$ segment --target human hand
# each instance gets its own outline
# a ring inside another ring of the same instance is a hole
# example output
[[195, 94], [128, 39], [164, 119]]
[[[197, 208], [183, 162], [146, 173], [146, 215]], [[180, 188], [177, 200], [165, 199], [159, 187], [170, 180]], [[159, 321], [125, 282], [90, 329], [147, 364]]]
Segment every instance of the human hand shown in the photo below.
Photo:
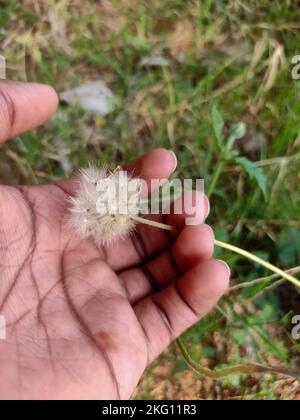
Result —
[[[64, 221], [67, 208], [67, 196], [76, 192], [76, 183], [71, 180], [54, 184], [25, 187], [0, 186], [0, 314], [5, 316], [7, 324], [7, 340], [0, 340], [0, 399], [125, 399], [130, 397], [147, 365], [165, 349], [171, 341], [207, 313], [226, 290], [229, 278], [229, 270], [223, 262], [211, 259], [213, 252], [213, 232], [205, 223], [195, 226], [184, 226], [184, 215], [170, 214], [165, 221], [177, 227], [179, 233], [175, 235], [141, 224], [133, 236], [106, 248], [98, 248], [92, 243], [79, 237]], [[57, 107], [57, 97], [52, 88], [42, 85], [0, 81], [0, 143], [45, 122]], [[165, 149], [155, 149], [125, 167], [146, 180], [168, 178], [176, 166], [174, 156]], [[209, 205], [206, 199], [204, 213], [208, 215]]]

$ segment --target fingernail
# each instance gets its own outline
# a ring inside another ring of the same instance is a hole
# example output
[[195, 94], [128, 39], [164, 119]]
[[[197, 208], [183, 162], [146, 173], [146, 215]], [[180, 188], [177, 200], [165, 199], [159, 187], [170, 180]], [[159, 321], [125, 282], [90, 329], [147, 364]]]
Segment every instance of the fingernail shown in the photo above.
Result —
[[231, 271], [229, 266], [225, 261], [218, 259], [219, 262], [223, 264], [226, 268], [228, 272], [230, 278], [231, 276]]
[[213, 238], [215, 238], [215, 235], [213, 230], [211, 226], [207, 224], [204, 224], [205, 227], [210, 230]]
[[206, 208], [205, 219], [209, 216], [210, 212], [210, 202], [209, 200], [205, 195], [207, 207]]
[[172, 150], [168, 150], [168, 151], [172, 157], [173, 161], [173, 166], [172, 173], [176, 170], [177, 166], [177, 159], [176, 155]]

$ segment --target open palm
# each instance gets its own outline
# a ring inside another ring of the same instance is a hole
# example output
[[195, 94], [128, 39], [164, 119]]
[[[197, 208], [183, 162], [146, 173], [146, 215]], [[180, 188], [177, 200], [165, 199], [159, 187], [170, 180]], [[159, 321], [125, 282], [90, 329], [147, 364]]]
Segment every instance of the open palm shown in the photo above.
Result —
[[[129, 398], [146, 367], [173, 339], [207, 313], [226, 289], [230, 273], [225, 264], [211, 259], [213, 251], [213, 234], [208, 225], [184, 226], [184, 215], [168, 215], [167, 222], [177, 227], [179, 233], [173, 236], [150, 226], [140, 226], [134, 235], [109, 247], [100, 249], [90, 242], [81, 238], [66, 225], [67, 196], [76, 193], [76, 182], [71, 180], [49, 185], [25, 187], [0, 186], [0, 314], [5, 316], [7, 324], [7, 340], [0, 340], [0, 398], [55, 399], [77, 398], [100, 399]], [[56, 109], [57, 99], [52, 89], [44, 85], [16, 83], [0, 81], [0, 142], [43, 123]], [[163, 149], [156, 149], [127, 166], [148, 182], [152, 178], [167, 178], [174, 169], [175, 160], [171, 153]], [[204, 214], [208, 214], [209, 205], [206, 200]]]

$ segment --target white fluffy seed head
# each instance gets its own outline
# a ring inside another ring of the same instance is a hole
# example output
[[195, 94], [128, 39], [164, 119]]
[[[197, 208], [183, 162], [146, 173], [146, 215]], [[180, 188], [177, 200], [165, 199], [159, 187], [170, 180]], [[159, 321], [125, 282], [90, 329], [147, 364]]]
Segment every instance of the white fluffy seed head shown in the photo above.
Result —
[[118, 239], [123, 238], [135, 229], [137, 222], [135, 218], [141, 212], [141, 202], [140, 195], [144, 181], [138, 178], [134, 178], [128, 173], [117, 168], [114, 172], [109, 172], [103, 168], [99, 168], [91, 165], [80, 171], [79, 178], [79, 186], [78, 191], [75, 197], [70, 197], [71, 204], [70, 213], [70, 223], [83, 238], [90, 238], [99, 246], [108, 245]]

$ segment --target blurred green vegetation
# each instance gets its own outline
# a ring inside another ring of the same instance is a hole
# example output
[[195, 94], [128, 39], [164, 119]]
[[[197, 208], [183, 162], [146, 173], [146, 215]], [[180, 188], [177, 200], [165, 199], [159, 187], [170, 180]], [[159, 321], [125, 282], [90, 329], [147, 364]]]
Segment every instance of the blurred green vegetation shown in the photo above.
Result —
[[[174, 149], [179, 161], [176, 177], [204, 177], [207, 185], [211, 185], [211, 214], [208, 222], [215, 228], [216, 238], [241, 246], [285, 269], [300, 266], [300, 200], [299, 196], [300, 142], [300, 81], [293, 80], [291, 58], [300, 53], [300, 11], [298, 3], [291, 0], [219, 0], [186, 1], [182, 0], [117, 1], [1, 0], [0, 5], [0, 53], [4, 54], [9, 64], [8, 77], [21, 78], [25, 59], [27, 80], [49, 83], [59, 92], [87, 81], [97, 79], [104, 80], [117, 97], [116, 110], [104, 117], [96, 117], [79, 109], [61, 105], [56, 114], [46, 126], [0, 147], [0, 177], [9, 183], [46, 182], [68, 176], [88, 160], [98, 160], [116, 166], [156, 146]], [[300, 312], [300, 294], [288, 284], [270, 288], [270, 282], [259, 286], [247, 287], [228, 294], [215, 311], [185, 334], [185, 340], [194, 358], [212, 367], [255, 361], [265, 364], [298, 366], [300, 344], [290, 337], [292, 313]], [[268, 376], [263, 379], [231, 377], [217, 385], [223, 397], [255, 399], [270, 398], [289, 398], [278, 377]], [[234, 154], [252, 161], [251, 170], [227, 155], [218, 142], [213, 110], [217, 109], [223, 121], [222, 135], [227, 140], [237, 124], [244, 123], [246, 134], [234, 143]], [[232, 268], [234, 285], [265, 276], [269, 273], [236, 255], [226, 254], [217, 249], [216, 255], [226, 259]], [[167, 379], [172, 382], [186, 367], [176, 349], [171, 348], [157, 363], [173, 363]], [[142, 59], [149, 57], [168, 58], [168, 66], [142, 65]], [[137, 398], [157, 397], [142, 381]], [[257, 173], [266, 189], [266, 198], [257, 183]], [[145, 384], [153, 374], [151, 368], [145, 376]], [[217, 398], [214, 390], [204, 397]], [[68, 163], [67, 168], [62, 163], [62, 156]], [[221, 173], [216, 177], [218, 166]]]

